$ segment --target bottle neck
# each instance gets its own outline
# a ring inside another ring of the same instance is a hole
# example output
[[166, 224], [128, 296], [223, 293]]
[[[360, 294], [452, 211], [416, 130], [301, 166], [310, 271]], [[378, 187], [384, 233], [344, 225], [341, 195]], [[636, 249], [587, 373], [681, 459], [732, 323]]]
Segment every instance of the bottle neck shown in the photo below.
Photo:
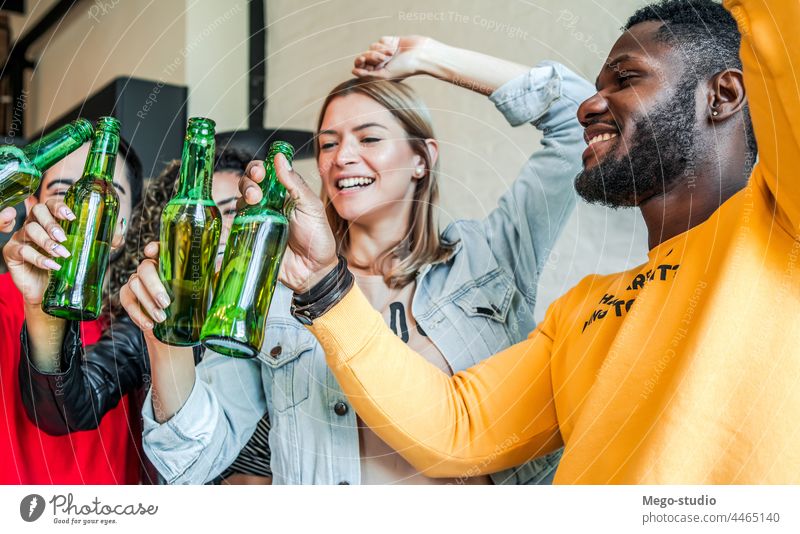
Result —
[[263, 196], [262, 201], [258, 204], [261, 207], [283, 213], [284, 206], [287, 192], [283, 185], [278, 180], [272, 157], [269, 157], [265, 163], [266, 176], [261, 185]]
[[104, 129], [98, 129], [95, 132], [89, 155], [86, 161], [83, 175], [99, 177], [110, 183], [114, 181], [113, 180], [116, 158], [119, 145], [119, 137], [118, 133]]
[[187, 137], [183, 148], [177, 196], [195, 199], [211, 199], [214, 162], [215, 147], [213, 135], [209, 137], [198, 135], [193, 137]]
[[38, 140], [24, 147], [23, 151], [35, 167], [43, 172], [72, 152], [76, 150], [91, 137], [91, 125], [86, 121], [75, 121], [59, 128]]

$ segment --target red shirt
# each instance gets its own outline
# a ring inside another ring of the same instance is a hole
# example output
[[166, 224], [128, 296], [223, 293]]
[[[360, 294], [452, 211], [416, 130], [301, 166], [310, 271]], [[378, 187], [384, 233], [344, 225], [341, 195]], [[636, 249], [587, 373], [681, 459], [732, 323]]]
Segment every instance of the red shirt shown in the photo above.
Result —
[[[118, 405], [104, 416], [97, 430], [77, 432], [62, 436], [51, 436], [39, 430], [29, 419], [22, 403], [18, 374], [20, 354], [20, 334], [24, 319], [24, 303], [21, 295], [13, 283], [9, 274], [0, 274], [0, 484], [137, 484], [140, 478], [138, 456], [129, 425], [129, 416], [138, 417], [137, 413], [131, 414], [126, 395]], [[102, 330], [100, 320], [82, 323], [82, 339], [85, 345], [93, 344], [100, 338]]]

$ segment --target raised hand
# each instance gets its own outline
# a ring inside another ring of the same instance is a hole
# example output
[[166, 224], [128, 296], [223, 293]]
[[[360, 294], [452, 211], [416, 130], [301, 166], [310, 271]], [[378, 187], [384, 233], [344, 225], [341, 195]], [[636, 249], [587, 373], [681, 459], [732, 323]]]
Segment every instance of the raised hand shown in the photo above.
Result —
[[382, 79], [403, 79], [410, 76], [425, 74], [484, 95], [489, 95], [508, 81], [529, 71], [529, 67], [474, 51], [450, 46], [446, 44], [427, 37], [414, 35], [412, 36], [384, 36], [355, 58], [352, 73], [358, 77], [370, 76]]
[[370, 45], [369, 49], [360, 54], [355, 58], [352, 73], [358, 77], [371, 76], [386, 79], [403, 79], [409, 76], [426, 73], [424, 57], [425, 52], [430, 50], [439, 45], [437, 41], [427, 37], [419, 36], [384, 36], [378, 41]]

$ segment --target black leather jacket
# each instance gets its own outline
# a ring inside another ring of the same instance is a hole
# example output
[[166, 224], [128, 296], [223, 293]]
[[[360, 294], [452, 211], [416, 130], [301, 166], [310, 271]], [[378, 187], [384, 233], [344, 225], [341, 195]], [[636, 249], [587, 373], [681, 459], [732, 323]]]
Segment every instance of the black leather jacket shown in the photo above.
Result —
[[83, 350], [80, 334], [80, 322], [68, 321], [60, 356], [60, 373], [41, 373], [31, 362], [27, 327], [23, 326], [21, 337], [21, 352], [19, 375], [23, 404], [30, 419], [43, 431], [52, 435], [63, 435], [77, 431], [96, 429], [105, 414], [118, 405], [123, 396], [128, 394], [131, 417], [131, 434], [138, 437], [136, 442], [141, 463], [142, 483], [156, 484], [159, 480], [157, 472], [141, 449], [142, 424], [140, 413], [150, 380], [149, 358], [141, 331], [126, 316], [114, 321], [111, 327], [105, 329], [99, 341]]
[[[38, 370], [30, 359], [30, 347], [26, 324], [22, 328], [19, 379], [23, 403], [29, 419], [43, 431], [52, 435], [64, 435], [72, 432], [96, 429], [106, 413], [118, 405], [123, 396], [128, 393], [131, 435], [136, 437], [135, 443], [141, 463], [140, 470], [142, 484], [163, 484], [163, 479], [144, 453], [141, 446], [142, 427], [141, 409], [151, 382], [149, 359], [142, 333], [127, 316], [122, 316], [106, 328], [98, 342], [83, 349], [79, 322], [68, 320], [60, 355], [60, 373], [44, 373]], [[256, 437], [244, 448], [236, 462], [221, 477], [237, 472], [269, 476], [269, 450], [266, 440], [269, 430], [269, 421], [265, 416], [259, 424], [263, 436], [261, 447]], [[198, 345], [194, 350], [195, 364], [199, 364], [203, 350]]]

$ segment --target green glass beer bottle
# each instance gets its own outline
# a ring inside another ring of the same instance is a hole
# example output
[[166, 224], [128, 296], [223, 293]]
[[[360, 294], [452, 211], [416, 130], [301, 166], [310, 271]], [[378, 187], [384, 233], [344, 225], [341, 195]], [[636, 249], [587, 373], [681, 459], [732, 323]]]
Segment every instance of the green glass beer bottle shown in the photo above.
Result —
[[78, 119], [59, 128], [38, 140], [22, 148], [9, 145], [0, 146], [0, 210], [17, 204], [36, 192], [39, 186], [44, 171], [74, 151], [91, 138], [93, 129], [91, 123], [84, 119]]
[[220, 212], [211, 197], [215, 150], [215, 121], [205, 118], [190, 118], [183, 149], [177, 193], [163, 209], [160, 231], [159, 275], [172, 301], [166, 310], [167, 320], [155, 324], [154, 333], [159, 340], [170, 345], [187, 346], [200, 344], [200, 332], [205, 320], [208, 308], [222, 223]]
[[274, 158], [279, 153], [284, 154], [288, 161], [292, 162], [294, 150], [290, 144], [280, 141], [272, 142], [265, 165], [267, 175], [261, 185], [263, 197], [259, 204], [246, 206], [237, 212], [227, 244], [211, 307], [201, 333], [201, 341], [207, 348], [228, 356], [243, 358], [255, 358], [262, 346], [266, 319], [277, 280], [280, 265], [288, 238], [288, 221], [284, 211], [286, 191], [282, 184], [278, 181], [274, 167]]
[[66, 258], [52, 258], [61, 266], [60, 270], [50, 272], [49, 283], [42, 300], [42, 309], [50, 315], [66, 319], [83, 321], [96, 319], [101, 311], [103, 284], [108, 266], [109, 252], [115, 229], [119, 208], [119, 198], [113, 185], [113, 177], [119, 141], [120, 122], [112, 117], [102, 117], [97, 122], [92, 143], [82, 177], [67, 190], [64, 201], [77, 217], [71, 221], [60, 221], [67, 238], [63, 245], [71, 255]]

